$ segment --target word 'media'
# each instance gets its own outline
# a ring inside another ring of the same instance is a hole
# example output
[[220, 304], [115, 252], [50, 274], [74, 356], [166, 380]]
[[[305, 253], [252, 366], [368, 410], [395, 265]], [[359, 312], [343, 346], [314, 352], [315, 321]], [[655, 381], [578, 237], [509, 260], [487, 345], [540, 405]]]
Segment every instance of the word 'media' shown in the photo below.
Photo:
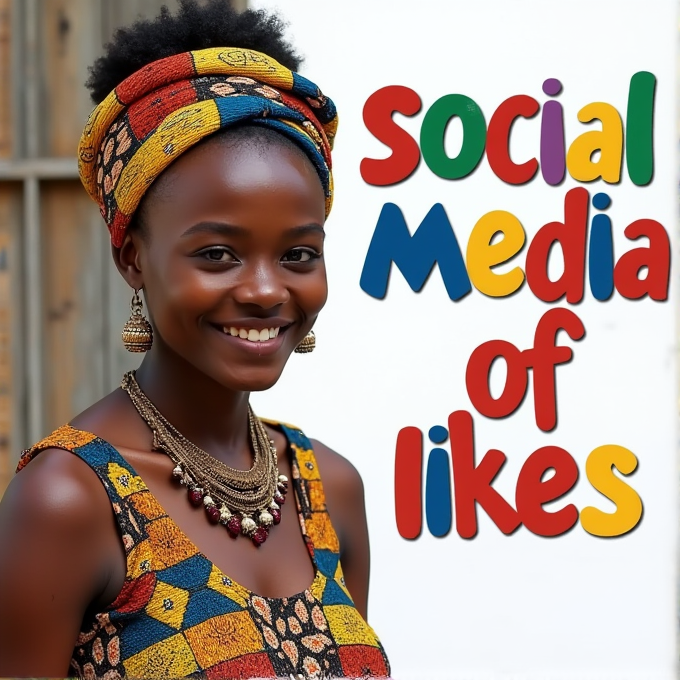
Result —
[[[513, 294], [526, 282], [534, 295], [543, 302], [554, 302], [564, 297], [572, 305], [583, 299], [586, 264], [591, 294], [599, 301], [608, 301], [615, 289], [622, 297], [633, 300], [647, 296], [658, 301], [667, 299], [670, 273], [670, 239], [664, 226], [652, 219], [637, 219], [624, 228], [624, 236], [631, 241], [647, 238], [647, 244], [627, 251], [616, 258], [613, 243], [612, 222], [607, 214], [596, 213], [588, 227], [589, 193], [585, 188], [577, 187], [567, 192], [564, 201], [564, 220], [548, 222], [536, 232], [527, 250], [525, 270], [517, 267], [501, 274], [492, 268], [515, 258], [525, 246], [526, 237], [521, 222], [511, 213], [498, 210], [487, 213], [478, 220], [470, 234], [464, 259], [454, 231], [442, 205], [437, 203], [428, 213], [414, 233], [410, 233], [402, 212], [396, 204], [384, 204], [366, 256], [360, 280], [362, 291], [381, 300], [387, 292], [392, 262], [399, 269], [413, 291], [420, 291], [437, 263], [448, 294], [453, 301], [463, 298], [474, 288], [489, 297], [504, 297]], [[557, 255], [552, 247], [558, 243], [566, 266], [555, 282], [549, 278], [549, 261]], [[609, 195], [599, 192], [592, 199], [593, 208], [604, 211], [610, 204]]]

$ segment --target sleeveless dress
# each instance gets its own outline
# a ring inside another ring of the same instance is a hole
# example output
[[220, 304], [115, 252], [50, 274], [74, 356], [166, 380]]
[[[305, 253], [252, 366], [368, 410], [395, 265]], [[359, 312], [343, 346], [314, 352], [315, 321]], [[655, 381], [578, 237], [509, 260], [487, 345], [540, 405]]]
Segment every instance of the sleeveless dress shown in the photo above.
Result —
[[287, 439], [292, 471], [292, 484], [302, 533], [316, 572], [312, 584], [304, 592], [285, 598], [264, 598], [242, 587], [207, 559], [165, 512], [138, 475], [113, 446], [94, 434], [65, 425], [22, 454], [17, 472], [42, 450], [53, 447], [69, 450], [88, 464], [97, 473], [109, 496], [126, 553], [127, 571], [123, 588], [114, 602], [105, 610], [84, 620], [71, 661], [72, 672], [80, 678], [111, 680], [122, 678], [170, 678], [191, 677], [218, 680], [229, 678], [349, 678], [390, 676], [389, 663], [377, 636], [356, 609], [344, 581], [339, 558], [339, 543], [326, 509], [324, 492], [311, 444], [298, 428], [265, 420], [283, 432]]

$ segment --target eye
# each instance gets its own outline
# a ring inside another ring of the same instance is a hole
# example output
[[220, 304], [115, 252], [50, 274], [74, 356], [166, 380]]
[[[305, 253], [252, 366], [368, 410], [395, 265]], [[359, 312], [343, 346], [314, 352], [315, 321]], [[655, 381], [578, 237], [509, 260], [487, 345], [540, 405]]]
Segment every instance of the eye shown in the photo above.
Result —
[[223, 247], [212, 247], [199, 253], [204, 258], [210, 262], [217, 263], [238, 262], [237, 258], [227, 249]]
[[301, 247], [292, 249], [285, 254], [281, 260], [285, 262], [302, 263], [310, 262], [311, 260], [320, 258], [321, 254], [309, 248], [303, 248]]

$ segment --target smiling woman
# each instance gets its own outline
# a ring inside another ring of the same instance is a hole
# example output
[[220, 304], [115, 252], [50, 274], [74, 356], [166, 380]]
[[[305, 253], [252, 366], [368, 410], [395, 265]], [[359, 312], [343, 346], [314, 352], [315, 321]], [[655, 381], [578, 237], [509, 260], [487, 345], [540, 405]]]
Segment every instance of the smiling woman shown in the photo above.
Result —
[[[328, 296], [324, 259], [324, 224], [332, 203], [331, 149], [338, 120], [333, 102], [295, 71], [299, 60], [282, 38], [280, 21], [257, 11], [238, 15], [220, 0], [202, 5], [185, 0], [177, 17], [167, 13], [119, 32], [93, 70], [89, 85], [97, 106], [88, 120], [79, 148], [80, 176], [110, 230], [114, 263], [132, 290], [132, 316], [124, 334], [128, 349], [147, 352], [138, 370], [125, 374], [119, 388], [26, 451], [0, 506], [0, 676], [157, 677], [386, 677], [390, 667], [377, 636], [366, 622], [369, 558], [362, 480], [345, 459], [291, 425], [258, 419], [249, 406], [249, 393], [274, 386], [292, 352], [313, 350], [312, 327]], [[29, 634], [39, 623], [39, 643]]]

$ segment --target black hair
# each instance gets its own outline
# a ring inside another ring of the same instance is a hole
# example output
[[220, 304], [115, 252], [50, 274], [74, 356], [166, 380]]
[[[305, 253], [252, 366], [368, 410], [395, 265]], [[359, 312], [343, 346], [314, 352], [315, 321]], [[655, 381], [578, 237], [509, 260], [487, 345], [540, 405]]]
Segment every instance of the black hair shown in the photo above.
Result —
[[158, 16], [151, 20], [142, 19], [127, 27], [117, 29], [111, 42], [106, 45], [104, 55], [98, 58], [90, 68], [90, 76], [85, 85], [90, 90], [93, 103], [98, 104], [124, 79], [151, 62], [183, 52], [214, 47], [241, 47], [265, 53], [291, 70], [298, 71], [302, 58], [283, 37], [285, 24], [277, 15], [260, 10], [249, 10], [239, 13], [233, 8], [228, 0], [208, 0], [202, 4], [195, 0], [179, 0], [179, 11], [173, 16], [165, 5]]

